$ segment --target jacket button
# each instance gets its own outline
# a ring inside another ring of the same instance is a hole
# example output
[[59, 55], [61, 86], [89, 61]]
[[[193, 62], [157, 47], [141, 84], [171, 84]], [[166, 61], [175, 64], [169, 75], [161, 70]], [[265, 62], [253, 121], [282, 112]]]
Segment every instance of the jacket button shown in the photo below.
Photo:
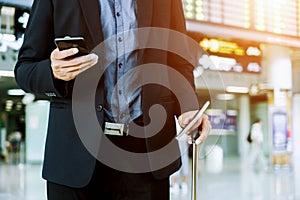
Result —
[[103, 106], [100, 104], [99, 103], [96, 107], [96, 110], [100, 112], [103, 110]]

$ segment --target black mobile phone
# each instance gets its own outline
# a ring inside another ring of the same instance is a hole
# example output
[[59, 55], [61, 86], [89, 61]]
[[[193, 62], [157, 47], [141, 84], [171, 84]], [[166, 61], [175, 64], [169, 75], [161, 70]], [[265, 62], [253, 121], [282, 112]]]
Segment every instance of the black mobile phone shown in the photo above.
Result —
[[60, 51], [72, 48], [78, 48], [79, 52], [76, 54], [72, 56], [71, 56], [67, 58], [75, 57], [79, 56], [86, 55], [90, 52], [89, 51], [86, 45], [83, 37], [71, 37], [68, 36], [60, 38], [55, 38], [55, 41], [54, 41], [56, 45]]

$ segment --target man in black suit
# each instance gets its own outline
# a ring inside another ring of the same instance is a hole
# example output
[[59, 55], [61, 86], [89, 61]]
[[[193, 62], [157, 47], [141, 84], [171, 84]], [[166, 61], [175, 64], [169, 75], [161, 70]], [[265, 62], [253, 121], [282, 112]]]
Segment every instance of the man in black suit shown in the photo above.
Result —
[[[114, 93], [115, 86], [123, 75], [141, 65], [149, 64], [147, 69], [156, 69], [153, 63], [158, 63], [169, 66], [175, 71], [163, 70], [156, 74], [161, 80], [169, 82], [171, 86], [175, 81], [170, 74], [178, 72], [185, 78], [189, 87], [194, 88], [193, 79], [193, 67], [187, 60], [167, 51], [153, 48], [134, 48], [129, 52], [124, 52], [126, 45], [136, 45], [134, 42], [143, 43], [143, 40], [125, 40], [122, 35], [127, 31], [151, 27], [165, 28], [160, 30], [172, 30], [185, 33], [185, 21], [180, 0], [130, 0], [126, 1], [114, 0], [35, 0], [33, 6], [15, 70], [15, 75], [18, 85], [27, 92], [51, 96], [50, 112], [43, 170], [43, 176], [47, 181], [47, 194], [49, 200], [88, 199], [150, 199], [169, 199], [169, 176], [181, 166], [180, 158], [171, 160], [166, 163], [162, 162], [177, 154], [178, 146], [174, 139], [176, 133], [174, 119], [174, 115], [179, 116], [178, 122], [183, 128], [190, 121], [198, 108], [198, 104], [189, 105], [188, 101], [183, 105], [175, 97], [174, 93], [189, 97], [181, 83], [174, 84], [178, 93], [169, 88], [156, 83], [147, 83], [131, 92], [135, 87], [134, 82], [146, 83], [147, 75], [131, 74], [125, 83], [118, 87], [118, 94]], [[67, 58], [78, 53], [78, 48], [73, 48], [59, 51], [54, 44], [54, 39], [67, 36], [80, 36], [85, 38], [85, 43], [91, 53], [83, 56]], [[90, 85], [85, 85], [83, 90], [77, 89], [82, 77], [88, 77], [96, 75], [90, 71], [101, 67], [106, 58], [116, 53], [115, 59], [99, 77], [99, 82], [96, 86]], [[146, 169], [141, 169], [128, 157], [119, 156], [106, 148], [107, 140], [127, 152], [146, 155], [146, 159], [140, 162]], [[210, 123], [205, 115], [199, 119], [190, 132], [198, 127], [201, 134], [197, 139], [197, 144], [206, 139], [210, 129]], [[139, 128], [153, 123], [156, 118], [165, 117], [165, 122], [156, 135]], [[82, 137], [89, 137], [88, 132], [93, 132], [100, 137], [96, 141], [90, 138], [86, 140], [96, 144], [100, 157], [92, 152]], [[151, 118], [151, 107], [157, 104], [163, 106], [165, 110], [164, 115], [157, 115]], [[85, 105], [94, 107], [90, 119], [86, 117], [78, 120], [76, 112], [86, 113]], [[106, 47], [111, 45], [116, 47], [97, 50], [103, 41], [117, 34], [115, 40]], [[95, 95], [87, 102], [85, 92], [90, 87], [95, 87]], [[102, 130], [92, 129], [89, 125], [94, 115]], [[172, 147], [155, 157], [151, 153], [162, 149], [170, 143]], [[119, 163], [111, 164], [101, 159], [101, 154], [113, 160], [120, 159]], [[155, 31], [142, 36], [159, 38], [162, 36]], [[174, 41], [184, 49], [186, 45], [184, 41]], [[83, 131], [78, 126], [78, 122], [84, 124], [88, 124]]]

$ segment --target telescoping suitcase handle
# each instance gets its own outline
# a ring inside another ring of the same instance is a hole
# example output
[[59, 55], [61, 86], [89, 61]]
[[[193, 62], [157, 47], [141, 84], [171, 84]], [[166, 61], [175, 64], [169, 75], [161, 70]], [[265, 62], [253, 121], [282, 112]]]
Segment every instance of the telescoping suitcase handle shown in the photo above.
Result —
[[197, 178], [198, 160], [198, 146], [195, 141], [196, 141], [196, 139], [199, 135], [199, 134], [198, 130], [197, 130], [193, 132], [192, 137], [192, 156], [192, 175], [191, 192], [191, 200], [197, 200]]
[[[192, 160], [192, 174], [191, 193], [191, 200], [197, 200], [197, 179], [198, 157], [198, 146], [196, 143], [196, 139], [197, 139], [199, 135], [199, 131], [198, 130], [194, 130], [192, 134], [192, 147], [193, 151]], [[176, 137], [176, 139], [178, 139], [189, 131], [189, 130], [197, 121], [203, 115], [205, 111], [208, 107], [210, 103], [208, 100], [197, 113], [193, 119]]]

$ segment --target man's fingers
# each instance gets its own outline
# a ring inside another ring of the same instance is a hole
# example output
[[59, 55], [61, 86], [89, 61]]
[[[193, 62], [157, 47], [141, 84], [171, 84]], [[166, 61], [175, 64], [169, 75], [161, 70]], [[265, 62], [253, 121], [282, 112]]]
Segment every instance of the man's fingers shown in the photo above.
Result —
[[66, 73], [67, 75], [68, 73], [72, 73], [72, 75], [76, 77], [78, 75], [91, 67], [96, 64], [93, 60], [79, 65], [78, 66], [74, 66], [71, 68], [66, 68], [65, 74]]
[[211, 129], [211, 125], [209, 121], [207, 116], [205, 114], [203, 117], [202, 123], [201, 130], [199, 130], [200, 137], [199, 135], [198, 139], [197, 137], [196, 144], [199, 144], [205, 140], [206, 140], [206, 139], [208, 136]]
[[196, 113], [196, 111], [191, 111], [186, 113], [185, 113], [179, 116], [178, 121], [181, 127], [185, 127], [194, 117]]
[[69, 60], [61, 60], [55, 64], [52, 65], [52, 67], [55, 78], [61, 79], [66, 81], [69, 80], [73, 79], [79, 74], [93, 66], [98, 62], [98, 56], [95, 54], [88, 54], [90, 55], [83, 56]]
[[62, 60], [57, 60], [52, 62], [52, 68], [57, 69], [68, 68], [72, 71], [76, 70], [75, 68], [80, 66], [83, 65], [94, 65], [96, 64], [98, 60], [98, 56], [95, 54], [90, 54], [88, 55], [82, 56], [75, 58], [67, 60], [61, 59]]
[[73, 66], [61, 67], [64, 68], [66, 73], [70, 72], [81, 71], [81, 72], [84, 71], [89, 68], [93, 66], [97, 63], [98, 59], [98, 56], [94, 54], [91, 54], [87, 56], [82, 56], [86, 58], [79, 58], [73, 59], [77, 61], [72, 61], [68, 62], [68, 66], [69, 65], [73, 64], [71, 65]]
[[88, 63], [97, 62], [98, 58], [99, 57], [95, 54], [90, 54], [82, 56], [81, 56], [67, 61], [69, 66], [77, 66], [82, 65], [86, 63]]
[[61, 60], [73, 55], [77, 54], [79, 50], [76, 48], [72, 48], [68, 49], [60, 51], [57, 49], [55, 49], [52, 53], [51, 57], [54, 59], [59, 60]]
[[[196, 140], [195, 142], [197, 145], [203, 142], [208, 136], [211, 129], [211, 125], [207, 116], [208, 115], [203, 115], [191, 129], [191, 130], [195, 130], [197, 128], [202, 127], [199, 130], [199, 136]], [[190, 135], [188, 135], [188, 143], [191, 144], [192, 144], [192, 136]], [[189, 131], [189, 133], [192, 133], [194, 131]]]

